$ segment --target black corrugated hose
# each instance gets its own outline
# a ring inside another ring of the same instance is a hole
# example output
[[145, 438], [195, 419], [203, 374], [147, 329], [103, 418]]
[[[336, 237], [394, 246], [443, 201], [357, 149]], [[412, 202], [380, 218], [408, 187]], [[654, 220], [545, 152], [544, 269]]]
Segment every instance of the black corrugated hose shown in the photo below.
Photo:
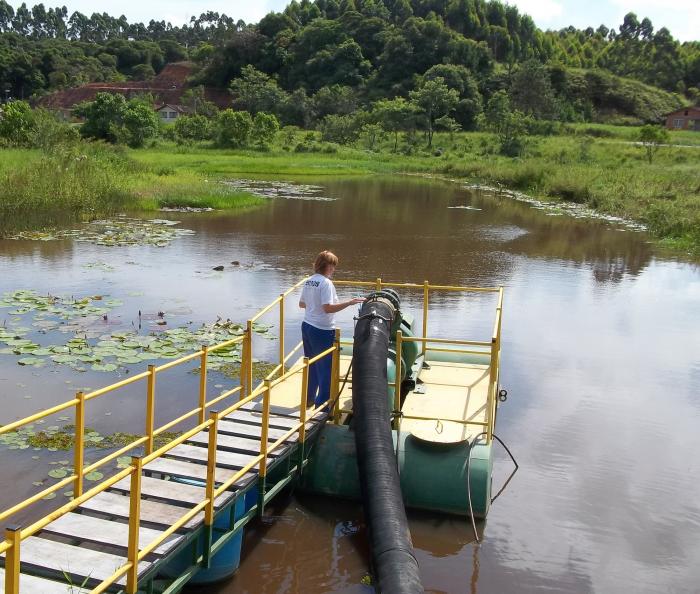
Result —
[[363, 305], [355, 330], [353, 351], [354, 367], [352, 388], [353, 402], [353, 422], [363, 504], [370, 537], [372, 556], [378, 591], [382, 594], [423, 594], [424, 590], [420, 578], [418, 564], [414, 554], [399, 482], [391, 430], [387, 386], [387, 359], [392, 321], [396, 312], [388, 301], [370, 299]]

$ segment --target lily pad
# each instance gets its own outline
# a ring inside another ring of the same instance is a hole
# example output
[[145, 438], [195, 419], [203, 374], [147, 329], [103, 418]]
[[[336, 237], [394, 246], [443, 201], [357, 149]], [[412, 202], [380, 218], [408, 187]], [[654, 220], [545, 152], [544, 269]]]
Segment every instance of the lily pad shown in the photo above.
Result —
[[54, 469], [50, 471], [49, 470], [48, 476], [52, 478], [58, 479], [65, 478], [68, 474], [66, 470], [64, 469], [58, 468], [60, 469]]
[[96, 363], [91, 366], [91, 369], [95, 371], [108, 372], [114, 371], [118, 369], [117, 365], [111, 363], [103, 364], [98, 364]]

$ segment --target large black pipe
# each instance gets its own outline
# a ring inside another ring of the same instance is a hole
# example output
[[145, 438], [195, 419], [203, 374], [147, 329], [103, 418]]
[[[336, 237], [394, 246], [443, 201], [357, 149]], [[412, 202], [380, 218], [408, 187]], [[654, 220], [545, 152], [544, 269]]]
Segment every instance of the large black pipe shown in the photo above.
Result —
[[355, 330], [353, 354], [353, 423], [364, 510], [369, 530], [374, 571], [377, 579], [377, 590], [382, 594], [420, 594], [424, 592], [420, 579], [418, 565], [415, 558], [402, 497], [393, 444], [387, 384], [387, 358], [392, 322], [397, 312], [398, 303], [375, 294], [363, 304]]

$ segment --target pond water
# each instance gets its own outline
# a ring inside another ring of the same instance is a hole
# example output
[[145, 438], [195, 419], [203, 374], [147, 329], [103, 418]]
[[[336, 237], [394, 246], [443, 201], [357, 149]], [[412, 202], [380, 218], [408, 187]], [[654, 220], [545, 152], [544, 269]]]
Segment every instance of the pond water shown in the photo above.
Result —
[[[410, 513], [410, 525], [426, 591], [435, 593], [492, 592], [698, 592], [700, 548], [700, 358], [700, 269], [695, 263], [658, 256], [643, 233], [626, 231], [614, 224], [551, 214], [523, 203], [445, 182], [406, 178], [375, 178], [321, 181], [323, 201], [301, 192], [289, 199], [271, 196], [269, 205], [238, 215], [219, 213], [159, 213], [189, 231], [159, 245], [99, 245], [69, 237], [52, 241], [0, 240], [0, 294], [25, 289], [66, 299], [100, 296], [111, 305], [85, 329], [97, 339], [118, 332], [147, 334], [182, 326], [192, 330], [221, 318], [240, 323], [308, 272], [314, 254], [330, 248], [341, 257], [336, 277], [505, 287], [502, 381], [510, 396], [499, 412], [497, 432], [512, 450], [521, 467], [482, 525], [483, 543], [475, 544], [470, 523], [456, 518]], [[235, 579], [206, 590], [218, 593], [365, 593], [368, 557], [359, 505], [294, 494], [247, 534], [242, 565]], [[69, 398], [77, 389], [95, 388], [145, 368], [146, 363], [120, 365], [116, 371], [79, 370], [50, 360], [42, 366], [18, 365], [19, 356], [4, 353], [0, 357], [0, 422], [8, 422]], [[1, 507], [25, 496], [71, 453], [0, 447]], [[490, 334], [492, 304], [479, 299], [449, 296], [435, 297], [430, 312], [431, 333], [482, 339]], [[143, 423], [143, 390], [134, 388], [114, 398], [99, 398], [89, 410], [87, 423], [101, 434], [138, 431]], [[158, 381], [164, 421], [195, 406], [198, 376], [186, 371]], [[0, 307], [0, 329], [26, 328], [25, 336], [41, 345], [66, 343], [72, 336], [36, 325], [36, 312], [10, 314], [11, 308]], [[290, 305], [286, 322], [292, 341], [299, 340], [300, 312]], [[498, 485], [510, 471], [508, 457], [499, 450], [495, 480]], [[255, 338], [257, 352], [274, 357], [263, 333]], [[420, 295], [405, 294], [406, 310], [420, 311]], [[339, 313], [345, 336], [352, 332], [351, 312]], [[226, 382], [224, 375], [211, 373], [212, 390]]]

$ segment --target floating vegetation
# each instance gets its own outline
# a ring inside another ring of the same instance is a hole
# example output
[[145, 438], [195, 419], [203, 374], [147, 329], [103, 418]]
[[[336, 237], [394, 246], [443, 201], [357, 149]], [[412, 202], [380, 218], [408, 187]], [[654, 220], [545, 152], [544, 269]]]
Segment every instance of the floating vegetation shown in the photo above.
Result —
[[[254, 381], [261, 381], [267, 378], [279, 364], [262, 361], [254, 361], [252, 365], [252, 373]], [[224, 363], [219, 367], [219, 371], [224, 375], [230, 378], [235, 379], [239, 378], [241, 370], [240, 362], [234, 363]], [[221, 386], [214, 386], [215, 388]]]
[[[37, 429], [33, 423], [14, 431], [0, 435], [0, 446], [6, 446], [10, 450], [25, 450], [31, 447], [35, 451], [45, 450], [50, 452], [63, 451], [72, 449], [75, 443], [75, 426], [71, 424], [62, 427], [56, 426], [51, 426], [44, 429]], [[110, 449], [125, 446], [139, 439], [142, 435], [117, 432], [107, 435], [103, 435], [87, 426], [84, 431], [84, 443], [86, 448]], [[154, 438], [154, 443], [157, 448], [165, 445], [180, 436], [182, 432], [163, 432]], [[68, 464], [68, 460], [49, 463], [55, 465]], [[39, 456], [33, 456], [34, 460]]]
[[529, 204], [535, 209], [545, 211], [546, 216], [569, 216], [573, 218], [601, 220], [618, 226], [624, 229], [634, 231], [647, 231], [647, 226], [624, 218], [606, 214], [596, 211], [584, 205], [573, 202], [549, 202], [536, 199], [521, 192], [480, 185], [468, 185], [464, 188], [475, 190], [483, 190], [505, 197]]
[[164, 247], [179, 236], [195, 234], [193, 230], [187, 229], [173, 228], [181, 222], [164, 219], [155, 219], [147, 220], [131, 218], [123, 216], [114, 219], [94, 221], [76, 229], [45, 231], [24, 231], [9, 237], [8, 239], [46, 241], [72, 239], [76, 241], [92, 243], [97, 245], [112, 246], [152, 245], [159, 247]]
[[460, 209], [465, 210], [480, 211], [483, 209], [476, 207], [464, 205], [459, 205], [457, 206], [449, 206], [446, 208], [451, 209]]
[[264, 198], [278, 198], [298, 200], [321, 201], [333, 201], [337, 199], [322, 196], [323, 189], [321, 186], [302, 184], [295, 184], [290, 182], [254, 180], [246, 179], [240, 179], [222, 182], [237, 191], [243, 191]]
[[88, 263], [82, 265], [83, 268], [90, 269], [97, 269], [106, 272], [111, 272], [115, 270], [113, 266], [101, 261], [92, 262]]
[[199, 207], [183, 206], [178, 207], [161, 207], [159, 210], [163, 212], [182, 212], [191, 213], [210, 212], [216, 209], [209, 207]]
[[[142, 435], [119, 432], [115, 432], [105, 438], [108, 445], [107, 447], [122, 447], [134, 442], [142, 437]], [[163, 432], [154, 437], [154, 445], [155, 449], [162, 447], [177, 438], [183, 433], [180, 432]], [[122, 462], [127, 466], [131, 463], [131, 458], [127, 456], [116, 459], [118, 463]]]
[[[76, 299], [53, 296], [42, 296], [33, 291], [21, 290], [4, 294], [0, 302], [0, 308], [11, 308], [10, 315], [34, 314], [33, 326], [37, 335], [57, 331], [74, 335], [64, 344], [42, 345], [27, 337], [32, 329], [16, 324], [0, 327], [0, 354], [19, 356], [18, 365], [39, 368], [50, 362], [68, 366], [77, 371], [113, 372], [130, 365], [166, 359], [174, 359], [198, 350], [203, 346], [212, 346], [242, 335], [245, 331], [243, 326], [228, 320], [219, 320], [196, 328], [178, 327], [145, 335], [132, 331], [104, 333], [104, 323], [111, 308], [123, 305], [120, 301], [99, 296]], [[240, 345], [232, 345], [211, 353], [208, 357], [208, 369], [216, 370], [223, 364], [240, 362]], [[253, 330], [264, 335], [270, 327], [254, 323]]]

